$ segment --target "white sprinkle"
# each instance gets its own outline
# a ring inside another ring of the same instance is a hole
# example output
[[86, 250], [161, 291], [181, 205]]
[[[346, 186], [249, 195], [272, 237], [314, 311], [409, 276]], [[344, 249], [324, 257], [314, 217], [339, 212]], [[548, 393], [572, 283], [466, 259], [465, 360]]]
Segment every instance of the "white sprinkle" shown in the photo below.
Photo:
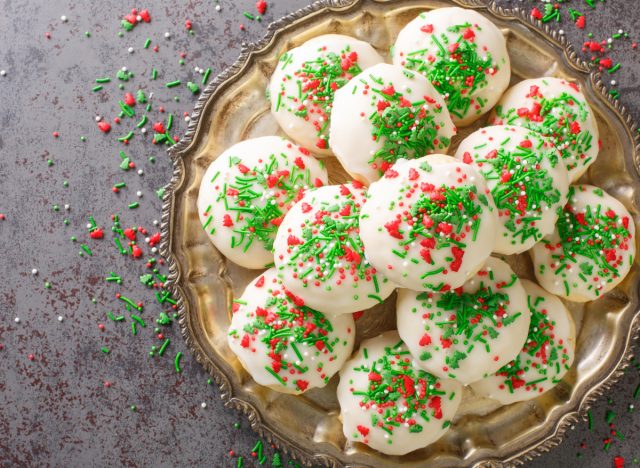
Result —
[[138, 170], [138, 175], [142, 176], [144, 173], [145, 172], [141, 169]]
[[143, 129], [142, 127], [140, 131], [142, 134], [146, 134], [147, 130], [144, 126]]
[[36, 275], [38, 274], [38, 270], [35, 268], [33, 269], [32, 269], [31, 273], [32, 275]]
[[564, 35], [564, 30], [562, 29], [561, 28], [558, 32], [559, 35]]
[[165, 38], [168, 39], [172, 36], [171, 35], [169, 32], [165, 32], [164, 35]]
[[0, 76], [6, 76], [7, 73], [6, 70], [0, 70]]
[[68, 21], [68, 18], [64, 15], [63, 14], [60, 18], [60, 20], [64, 23]]
[[124, 72], [128, 71], [127, 70], [127, 67], [125, 66], [124, 66], [120, 69]]
[[207, 404], [204, 402], [201, 403], [201, 408], [203, 408], [203, 409], [207, 407]]
[[91, 229], [92, 227], [93, 226], [89, 223], [86, 225], [87, 229]]
[[15, 323], [19, 323], [20, 322], [20, 318], [19, 317], [15, 317], [14, 321]]
[[610, 86], [616, 86], [617, 83], [616, 80], [611, 80], [610, 84], [612, 85]]
[[190, 117], [189, 116], [185, 116], [184, 119], [187, 123], [188, 122], [190, 121]]
[[64, 209], [68, 211], [69, 209], [70, 211], [70, 205], [66, 204], [64, 205]]
[[138, 197], [142, 197], [143, 195], [141, 191], [137, 191], [136, 194]]
[[133, 47], [129, 47], [128, 49], [128, 53], [130, 53], [130, 54], [134, 52], [134, 48]]
[[96, 115], [95, 117], [95, 121], [98, 122], [102, 120], [102, 117], [100, 115]]
[[158, 249], [155, 247], [154, 246], [151, 250], [154, 254], [158, 252]]
[[155, 226], [159, 225], [159, 221], [157, 220], [153, 220], [153, 225]]
[[58, 316], [57, 319], [60, 323], [61, 322], [64, 320], [63, 317], [64, 316]]
[[139, 15], [136, 16], [136, 21], [139, 22], [143, 21], [142, 20], [142, 17]]
[[216, 5], [215, 8], [216, 11], [221, 11], [221, 7], [220, 5]]

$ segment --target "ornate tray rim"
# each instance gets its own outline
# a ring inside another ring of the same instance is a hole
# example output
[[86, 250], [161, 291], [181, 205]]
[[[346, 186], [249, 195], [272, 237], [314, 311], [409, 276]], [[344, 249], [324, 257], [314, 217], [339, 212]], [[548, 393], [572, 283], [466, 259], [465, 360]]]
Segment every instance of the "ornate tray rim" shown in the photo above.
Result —
[[[174, 253], [172, 239], [174, 219], [175, 192], [183, 183], [184, 167], [183, 156], [197, 143], [204, 131], [200, 128], [204, 111], [218, 90], [224, 87], [225, 83], [241, 73], [252, 58], [268, 47], [284, 28], [309, 15], [323, 11], [349, 10], [357, 8], [364, 0], [317, 0], [312, 4], [293, 12], [270, 24], [264, 37], [255, 43], [242, 43], [240, 56], [233, 64], [224, 70], [206, 86], [195, 105], [187, 131], [182, 139], [168, 150], [173, 166], [173, 173], [170, 181], [165, 188], [162, 207], [160, 253], [167, 261], [169, 272], [167, 283], [177, 301], [181, 333], [190, 351], [196, 359], [214, 379], [220, 390], [220, 395], [226, 406], [240, 410], [248, 417], [251, 427], [262, 438], [305, 465], [321, 464], [334, 467], [342, 466], [340, 461], [329, 455], [313, 453], [280, 436], [275, 428], [262, 421], [259, 411], [251, 404], [234, 396], [227, 376], [218, 365], [207, 357], [200, 343], [193, 338], [185, 306], [185, 296], [180, 285], [181, 271]], [[634, 141], [634, 166], [640, 175], [640, 134], [637, 130], [637, 126], [628, 110], [609, 94], [598, 70], [590, 64], [580, 59], [571, 44], [555, 30], [533, 18], [522, 7], [504, 8], [489, 0], [450, 0], [463, 7], [478, 9], [496, 18], [515, 20], [534, 30], [564, 53], [567, 63], [589, 80], [593, 88], [613, 112], [617, 114]], [[588, 409], [619, 380], [630, 363], [636, 343], [640, 336], [640, 310], [635, 312], [627, 334], [623, 352], [609, 372], [608, 376], [581, 397], [578, 408], [561, 416], [551, 431], [534, 443], [505, 459], [486, 458], [476, 462], [474, 466], [499, 465], [506, 464], [521, 465], [557, 447], [564, 439], [567, 429], [581, 419], [585, 419]], [[372, 0], [379, 3], [387, 3], [393, 0]]]

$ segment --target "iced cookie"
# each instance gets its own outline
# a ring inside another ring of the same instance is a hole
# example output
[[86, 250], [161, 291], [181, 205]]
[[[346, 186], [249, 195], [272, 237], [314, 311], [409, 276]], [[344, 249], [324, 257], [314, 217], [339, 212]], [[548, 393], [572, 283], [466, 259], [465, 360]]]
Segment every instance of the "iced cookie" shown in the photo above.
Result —
[[370, 44], [348, 36], [332, 34], [317, 37], [283, 54], [280, 58], [270, 81], [269, 92], [272, 114], [288, 136], [298, 143], [310, 149], [314, 154], [323, 155], [332, 154], [327, 141], [334, 96], [334, 93], [364, 69], [384, 61]]
[[367, 201], [361, 211], [360, 220], [360, 235], [365, 247], [365, 254], [371, 264], [392, 281], [403, 287], [420, 291], [444, 291], [459, 287], [481, 267], [495, 247], [497, 224], [497, 214], [491, 195], [483, 178], [474, 168], [451, 157], [442, 155], [434, 155], [412, 160], [402, 160], [386, 172], [384, 177], [370, 187]]
[[380, 64], [368, 69], [335, 93], [334, 108], [330, 131], [330, 145], [346, 171], [356, 179], [368, 184], [376, 180], [399, 159], [418, 158], [431, 153], [444, 153], [449, 148], [450, 139], [457, 132], [442, 98], [429, 82], [421, 75], [390, 64]]
[[527, 295], [520, 281], [508, 265], [501, 260], [491, 257], [472, 279], [460, 288], [441, 293], [418, 292], [405, 289], [398, 290], [397, 309], [397, 322], [398, 332], [416, 360], [417, 365], [439, 377], [454, 379], [466, 385], [492, 374], [517, 356], [525, 342], [530, 322], [530, 313], [527, 304]]
[[243, 141], [232, 146], [213, 161], [205, 173], [200, 187], [197, 205], [201, 224], [214, 245], [225, 257], [245, 268], [264, 268], [273, 261], [272, 249], [277, 230], [285, 214], [294, 201], [300, 199], [307, 188], [321, 186], [327, 184], [327, 173], [324, 167], [305, 150], [280, 137], [268, 136]]
[[350, 184], [327, 186], [307, 191], [302, 199], [293, 206], [284, 218], [274, 245], [275, 264], [284, 284], [290, 291], [304, 299], [308, 306], [325, 313], [334, 314], [351, 313], [367, 309], [381, 302], [393, 292], [395, 286], [370, 264], [365, 257], [363, 245], [359, 235], [359, 213], [365, 201], [366, 191], [362, 184], [355, 182]]
[[460, 126], [468, 125], [492, 108], [509, 85], [511, 70], [504, 36], [494, 24], [476, 11], [453, 7], [435, 9], [421, 14], [401, 30], [392, 51], [394, 64], [422, 73], [445, 98], [446, 103], [454, 122]]
[[307, 307], [302, 299], [287, 290], [277, 276], [276, 270], [272, 268], [262, 274], [248, 285], [241, 297], [233, 302], [233, 315], [228, 334], [228, 344], [243, 366], [258, 384], [286, 393], [301, 393], [312, 388], [324, 387], [350, 356], [354, 343], [355, 327], [352, 315], [329, 316]]
[[558, 78], [547, 77], [525, 80], [515, 85], [505, 93], [489, 118], [488, 125], [511, 125], [522, 126], [538, 132], [551, 139], [559, 150], [569, 173], [570, 183], [579, 178], [596, 159], [599, 149], [599, 134], [594, 114], [577, 84]]
[[532, 399], [551, 389], [560, 382], [573, 363], [575, 351], [575, 324], [569, 312], [559, 298], [547, 292], [531, 281], [521, 280], [528, 297], [528, 306], [531, 313], [531, 321], [526, 343], [516, 358], [505, 365], [493, 375], [472, 384], [472, 388], [477, 395], [488, 397], [505, 404]]
[[461, 401], [462, 387], [457, 382], [447, 379], [440, 379], [414, 366], [412, 359], [396, 331], [389, 331], [375, 338], [363, 341], [354, 357], [346, 363], [340, 372], [340, 381], [337, 392], [345, 437], [350, 441], [363, 443], [385, 454], [400, 455], [422, 448], [437, 440], [447, 431]]
[[502, 126], [493, 126], [479, 129], [462, 141], [456, 153], [456, 158], [476, 168], [484, 177], [490, 189], [498, 211], [498, 223], [496, 252], [509, 255], [523, 252], [529, 249], [543, 237], [553, 232], [556, 220], [566, 201], [569, 184], [567, 171], [554, 144], [539, 134], [522, 127]]
[[534, 265], [534, 271], [539, 284], [548, 291], [572, 301], [583, 302], [594, 300], [616, 287], [628, 274], [635, 259], [635, 227], [633, 219], [624, 206], [617, 200], [599, 188], [588, 185], [573, 185], [569, 191], [568, 202], [559, 218], [554, 232], [532, 248], [531, 255]]

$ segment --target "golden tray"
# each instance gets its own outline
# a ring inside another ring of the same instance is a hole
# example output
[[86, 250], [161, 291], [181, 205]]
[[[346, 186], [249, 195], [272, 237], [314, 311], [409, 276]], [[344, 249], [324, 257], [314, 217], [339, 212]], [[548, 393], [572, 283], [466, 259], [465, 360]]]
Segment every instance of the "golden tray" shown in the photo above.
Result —
[[[209, 163], [225, 149], [244, 138], [281, 133], [270, 113], [264, 90], [280, 54], [314, 36], [327, 33], [343, 33], [370, 42], [384, 55], [401, 28], [422, 10], [457, 5], [478, 10], [505, 32], [512, 65], [512, 84], [522, 79], [551, 75], [562, 76], [580, 84], [597, 116], [603, 146], [599, 157], [582, 180], [598, 185], [621, 200], [639, 223], [640, 139], [626, 109], [608, 95], [598, 72], [580, 59], [564, 38], [531, 18], [524, 9], [507, 9], [479, 0], [321, 0], [270, 25], [266, 37], [257, 44], [243, 45], [240, 58], [206, 87], [197, 103], [185, 138], [169, 150], [174, 166], [173, 176], [164, 196], [161, 251], [170, 266], [169, 284], [178, 302], [181, 330], [189, 348], [218, 384], [226, 404], [244, 411], [258, 434], [305, 465], [386, 467], [453, 466], [520, 464], [560, 444], [568, 427], [584, 415], [591, 403], [613, 385], [631, 359], [631, 349], [640, 329], [638, 261], [622, 285], [593, 303], [568, 305], [576, 321], [578, 333], [575, 365], [555, 389], [531, 401], [500, 407], [465, 390], [465, 401], [450, 430], [443, 438], [428, 447], [401, 457], [383, 455], [360, 444], [348, 444], [343, 436], [335, 392], [338, 376], [334, 377], [326, 388], [313, 390], [300, 397], [278, 393], [255, 384], [227, 346], [226, 334], [230, 320], [231, 302], [258, 273], [227, 262], [213, 246], [200, 225], [196, 204], [201, 179]], [[395, 327], [394, 295], [375, 312], [366, 314], [359, 320], [357, 341]], [[507, 258], [520, 276], [533, 277], [527, 255]], [[348, 179], [335, 160], [328, 160], [331, 182], [339, 182]], [[483, 119], [476, 125], [462, 129], [451, 149], [466, 135], [484, 123]]]

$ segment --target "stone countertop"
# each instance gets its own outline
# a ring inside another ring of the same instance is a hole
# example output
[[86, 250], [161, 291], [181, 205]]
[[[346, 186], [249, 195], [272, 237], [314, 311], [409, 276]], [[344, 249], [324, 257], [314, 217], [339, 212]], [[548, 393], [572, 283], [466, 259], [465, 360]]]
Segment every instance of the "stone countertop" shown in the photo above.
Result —
[[[239, 454], [247, 466], [258, 465], [250, 455], [257, 438], [242, 415], [223, 407], [217, 389], [187, 352], [176, 325], [162, 328], [163, 340], [158, 339], [151, 324], [132, 335], [129, 321], [124, 325], [109, 320], [106, 313], [123, 311], [116, 292], [145, 301], [145, 318], [152, 321], [162, 309], [137, 277], [146, 272], [144, 262], [121, 256], [108, 240], [91, 242], [85, 227], [91, 214], [102, 227], [110, 227], [109, 215], [119, 213], [124, 227], [142, 226], [155, 233], [161, 204], [154, 192], [169, 180], [171, 167], [162, 145], [151, 145], [151, 122], [165, 119], [170, 111], [176, 116], [172, 134], [179, 135], [187, 128], [182, 113], [190, 113], [196, 98], [184, 85], [169, 89], [164, 84], [177, 79], [199, 83], [203, 76], [193, 69], [211, 67], [213, 76], [236, 59], [242, 40], [255, 40], [264, 34], [267, 23], [308, 3], [302, 0], [270, 1], [262, 23], [242, 16], [244, 11], [255, 13], [254, 0], [227, 1], [203, 0], [180, 2], [157, 0], [148, 5], [152, 19], [119, 36], [121, 19], [135, 4], [112, 0], [94, 2], [71, 1], [3, 0], [0, 18], [0, 69], [7, 73], [0, 77], [0, 214], [0, 242], [3, 274], [0, 293], [0, 466], [236, 466]], [[605, 399], [594, 405], [592, 432], [584, 422], [568, 433], [566, 441], [558, 448], [532, 462], [531, 466], [612, 466], [614, 456], [624, 456], [629, 464], [640, 452], [640, 418], [628, 409], [640, 375], [633, 366]], [[638, 118], [640, 109], [640, 56], [632, 47], [640, 14], [635, 2], [619, 0], [596, 1], [594, 10], [578, 0], [561, 5], [565, 35], [579, 47], [591, 30], [599, 40], [620, 30], [629, 31], [632, 39], [614, 42], [613, 56], [623, 67], [613, 75], [623, 102]], [[112, 119], [124, 92], [141, 89], [152, 98], [146, 137], [138, 131], [127, 147], [116, 140], [135, 125], [115, 124], [107, 136], [97, 130], [96, 115]], [[603, 440], [610, 436], [604, 414], [615, 411], [614, 427], [625, 437], [623, 442], [615, 437], [608, 452], [602, 450]], [[568, 19], [568, 6], [586, 13], [587, 27], [580, 31]], [[119, 91], [115, 74], [123, 66], [136, 75]], [[151, 346], [158, 346], [168, 337], [171, 341], [164, 356], [149, 357]], [[496, 2], [504, 6], [544, 7], [538, 0]], [[121, 149], [137, 166], [128, 172], [119, 169]], [[176, 374], [173, 361], [177, 352], [183, 352], [182, 372]], [[96, 78], [111, 76], [100, 91], [92, 92]], [[122, 276], [122, 285], [103, 280], [111, 271]], [[123, 180], [127, 186], [116, 195], [110, 188]], [[156, 81], [149, 79], [154, 66], [159, 73]], [[84, 242], [92, 252], [79, 255]], [[192, 23], [193, 35], [184, 27], [187, 19]], [[148, 49], [143, 48], [147, 37], [152, 41]], [[142, 243], [147, 259], [150, 248]], [[139, 208], [127, 208], [137, 200]]]

